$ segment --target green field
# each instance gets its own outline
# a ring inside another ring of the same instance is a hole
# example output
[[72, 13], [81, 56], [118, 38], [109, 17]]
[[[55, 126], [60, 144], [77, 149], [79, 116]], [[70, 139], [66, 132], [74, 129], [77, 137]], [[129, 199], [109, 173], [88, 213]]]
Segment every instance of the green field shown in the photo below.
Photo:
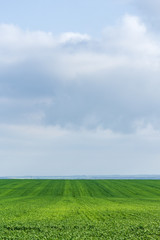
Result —
[[60, 240], [79, 239], [81, 240], [86, 239], [114, 239], [118, 240], [123, 239], [155, 239], [160, 239], [160, 180], [0, 180], [0, 239], [35, 239], [55, 239]]

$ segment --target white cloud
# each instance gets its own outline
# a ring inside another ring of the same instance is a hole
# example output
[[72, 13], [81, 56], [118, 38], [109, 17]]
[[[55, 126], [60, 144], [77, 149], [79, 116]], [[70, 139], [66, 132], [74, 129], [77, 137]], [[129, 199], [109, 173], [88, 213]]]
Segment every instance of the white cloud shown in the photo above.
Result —
[[136, 16], [125, 15], [121, 21], [117, 25], [106, 28], [103, 32], [103, 38], [98, 41], [88, 40], [88, 44], [83, 47], [78, 45], [77, 48], [71, 47], [69, 49], [63, 49], [57, 55], [56, 71], [54, 67], [55, 61], [51, 59], [50, 63], [50, 67], [51, 71], [55, 72], [59, 75], [64, 79], [66, 78], [70, 79], [75, 80], [79, 75], [82, 76], [86, 74], [93, 74], [101, 72], [107, 72], [111, 70], [113, 71], [117, 69], [128, 68], [134, 68], [136, 72], [143, 68], [144, 70], [149, 67], [152, 70], [159, 70], [160, 62], [160, 50], [159, 37], [152, 33], [148, 31], [146, 25]]
[[134, 123], [134, 127], [136, 131], [135, 134], [141, 138], [142, 137], [144, 139], [152, 142], [154, 140], [158, 140], [159, 142], [160, 138], [160, 129], [155, 129], [153, 125], [154, 124], [149, 123], [145, 123], [144, 120], [139, 120]]
[[160, 46], [159, 42], [159, 38], [157, 35], [157, 37], [152, 33], [150, 33], [145, 25], [139, 18], [134, 16], [126, 15], [122, 20], [120, 23], [118, 23], [116, 27], [109, 27], [105, 29], [104, 36], [107, 50], [111, 49], [115, 54], [116, 56], [118, 55], [122, 55], [126, 56], [126, 62], [123, 64], [133, 66], [137, 68], [145, 68], [148, 66], [152, 67], [152, 69], [159, 68]]
[[0, 37], [1, 35], [0, 42], [0, 46], [6, 47], [7, 49], [17, 51], [23, 49], [29, 48], [33, 49], [39, 47], [45, 47], [49, 48], [55, 45], [55, 41], [53, 36], [52, 33], [48, 32], [38, 31], [27, 31], [29, 30], [24, 31], [18, 27], [14, 25], [4, 24], [0, 24]]
[[152, 68], [159, 68], [159, 62], [160, 50], [159, 37], [156, 36], [148, 31], [146, 26], [138, 17], [127, 15], [115, 26], [107, 27], [104, 32], [102, 40], [93, 40], [88, 34], [73, 33], [71, 32], [65, 33], [58, 37], [53, 35], [52, 33], [34, 31], [24, 31], [13, 25], [0, 24], [0, 48], [1, 52], [0, 63], [2, 69], [7, 64], [11, 65], [17, 63], [21, 63], [27, 61], [34, 61], [45, 69], [50, 70], [51, 73], [68, 78], [75, 79], [77, 76], [85, 74], [93, 74], [100, 71], [107, 71], [111, 69], [115, 69], [118, 67], [131, 67], [133, 66], [137, 68], [152, 66]]
[[0, 79], [1, 95], [0, 102], [1, 106], [0, 113], [0, 123], [9, 122], [7, 123], [39, 124], [69, 126], [82, 128], [82, 126], [94, 128], [99, 126], [120, 131], [132, 131], [133, 122], [143, 118], [157, 129], [159, 122], [158, 102], [160, 99], [159, 89], [160, 65], [160, 51], [159, 36], [148, 30], [147, 26], [137, 16], [125, 15], [117, 24], [106, 28], [103, 32], [102, 38], [97, 40], [92, 38], [86, 34], [74, 33], [66, 33], [54, 37], [52, 33], [33, 31], [24, 31], [13, 25], [0, 25], [0, 49], [1, 53], [0, 60]]
[[66, 44], [67, 43], [68, 43], [74, 44], [75, 42], [75, 44], [80, 42], [84, 42], [88, 41], [87, 42], [91, 39], [89, 35], [85, 34], [76, 33], [72, 32], [66, 32], [68, 33], [63, 33], [60, 37], [60, 41], [59, 39], [60, 43]]

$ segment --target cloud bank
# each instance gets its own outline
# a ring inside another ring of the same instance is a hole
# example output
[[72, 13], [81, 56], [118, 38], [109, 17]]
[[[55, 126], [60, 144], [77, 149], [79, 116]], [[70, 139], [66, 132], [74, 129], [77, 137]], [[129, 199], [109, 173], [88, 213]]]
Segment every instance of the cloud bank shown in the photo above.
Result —
[[[48, 160], [48, 166], [55, 168], [52, 172], [46, 170], [45, 175], [78, 174], [105, 174], [150, 173], [157, 173], [156, 165], [160, 154], [157, 148], [160, 136], [159, 130], [160, 120], [159, 104], [160, 100], [160, 52], [159, 35], [151, 31], [138, 16], [126, 15], [113, 26], [107, 26], [99, 39], [95, 39], [87, 34], [74, 33], [70, 32], [55, 36], [51, 32], [31, 31], [24, 31], [17, 26], [4, 24], [0, 24], [0, 126], [2, 147], [0, 153], [3, 160], [3, 174], [13, 175], [11, 170], [7, 170], [8, 163], [16, 166], [20, 165], [20, 171], [15, 170], [15, 175], [28, 174], [43, 174], [44, 158]], [[74, 162], [74, 171], [69, 171]], [[35, 170], [39, 161], [39, 171]], [[154, 167], [150, 158], [154, 158]], [[62, 167], [67, 171], [59, 171]], [[139, 168], [134, 164], [139, 162]], [[147, 167], [143, 169], [145, 162]], [[91, 170], [87, 170], [92, 165]], [[33, 171], [29, 170], [32, 166]]]
[[4, 123], [8, 122], [13, 123], [30, 124], [40, 123], [48, 125], [54, 125], [80, 127], [84, 126], [90, 128], [100, 126], [122, 132], [126, 130], [131, 132], [134, 122], [141, 120], [154, 125], [159, 124], [159, 98], [160, 52], [159, 36], [147, 30], [146, 26], [138, 17], [127, 15], [116, 25], [106, 28], [103, 32], [101, 39], [96, 40], [85, 34], [73, 33], [65, 33], [60, 36], [53, 36], [52, 33], [23, 31], [17, 27], [12, 25], [0, 25], [0, 50], [2, 53], [0, 59], [1, 95], [0, 102], [1, 107], [0, 122]]
[[159, 174], [159, 151], [160, 131], [155, 130], [151, 125], [138, 127], [136, 133], [132, 134], [119, 134], [112, 131], [99, 128], [92, 130], [83, 129], [75, 130], [71, 130], [64, 129], [58, 126], [53, 126], [47, 127], [42, 126], [14, 125], [0, 125], [1, 137], [0, 136], [1, 149], [0, 147], [1, 164], [0, 175], [2, 176], [11, 175], [22, 176], [26, 175], [37, 176], [46, 176], [79, 175], [88, 175], [127, 174]]

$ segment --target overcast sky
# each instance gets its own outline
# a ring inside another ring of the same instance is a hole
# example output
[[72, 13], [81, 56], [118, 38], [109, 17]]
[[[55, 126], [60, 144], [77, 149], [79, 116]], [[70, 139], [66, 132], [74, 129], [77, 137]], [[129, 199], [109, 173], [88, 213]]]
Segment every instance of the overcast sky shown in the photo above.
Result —
[[0, 136], [0, 176], [42, 175], [40, 176], [71, 175], [150, 174], [160, 174], [160, 30], [160, 0], [154, 0], [83, 0], [79, 1], [71, 0], [33, 0], [8, 0], [4, 1], [0, 0]]

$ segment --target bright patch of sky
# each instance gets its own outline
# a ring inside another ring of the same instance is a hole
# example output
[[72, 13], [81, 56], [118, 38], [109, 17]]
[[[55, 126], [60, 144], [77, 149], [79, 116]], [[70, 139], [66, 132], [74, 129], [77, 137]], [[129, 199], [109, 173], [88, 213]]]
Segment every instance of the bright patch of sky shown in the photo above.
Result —
[[42, 1], [38, 0], [32, 1], [7, 1], [1, 1], [0, 16], [0, 131], [0, 154], [1, 162], [0, 175], [82, 175], [87, 174], [91, 175], [108, 174], [159, 174], [160, 165], [159, 160], [160, 152], [159, 148], [160, 138], [160, 60], [159, 5], [158, 1], [115, 0], [111, 1], [84, 0], [77, 2], [72, 0]]

